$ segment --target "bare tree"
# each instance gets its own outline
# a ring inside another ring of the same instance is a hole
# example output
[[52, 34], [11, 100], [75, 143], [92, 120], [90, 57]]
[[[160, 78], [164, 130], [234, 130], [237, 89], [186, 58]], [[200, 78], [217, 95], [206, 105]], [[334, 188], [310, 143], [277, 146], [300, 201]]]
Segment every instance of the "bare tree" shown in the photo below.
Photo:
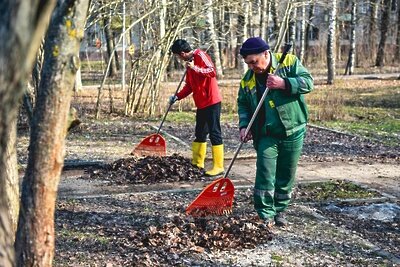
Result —
[[16, 132], [16, 127], [17, 125], [15, 121], [11, 123], [11, 128], [9, 134], [9, 141], [7, 145], [6, 155], [7, 155], [6, 171], [8, 179], [7, 178], [6, 188], [7, 200], [8, 198], [9, 214], [11, 219], [12, 225], [12, 233], [16, 234], [15, 233], [17, 229], [18, 216], [19, 210], [19, 179], [17, 165], [16, 136], [17, 136]]
[[65, 148], [65, 138], [67, 131], [67, 121], [71, 97], [74, 86], [76, 72], [80, 64], [78, 55], [88, 8], [89, 0], [72, 1], [59, 1], [53, 13], [47, 34], [44, 49], [45, 53], [38, 94], [34, 114], [34, 122], [32, 126], [30, 139], [28, 165], [23, 179], [21, 199], [21, 207], [19, 218], [17, 236], [15, 243], [17, 266], [52, 266], [54, 254], [54, 221], [55, 203], [57, 195], [57, 189], [64, 160]]
[[117, 56], [115, 48], [114, 39], [113, 33], [111, 29], [111, 19], [112, 21], [111, 9], [110, 4], [106, 5], [108, 12], [108, 14], [103, 14], [104, 32], [106, 39], [106, 43], [108, 59], [110, 62], [109, 76], [114, 77], [117, 73], [117, 69], [116, 56]]
[[[103, 95], [103, 89], [107, 79], [108, 73], [109, 73], [112, 62], [112, 60], [114, 56], [116, 48], [114, 46], [114, 49], [108, 61], [107, 67], [103, 76], [102, 82], [98, 90], [98, 94], [97, 99], [95, 111], [95, 118], [98, 119], [100, 118], [101, 108], [102, 99]], [[142, 22], [145, 18], [153, 13], [157, 10], [157, 7], [150, 10], [149, 10], [136, 20], [132, 22], [130, 26], [127, 28], [123, 34], [130, 31], [135, 25]], [[150, 74], [149, 69], [147, 69], [145, 73], [146, 77]], [[147, 62], [147, 68], [151, 67], [151, 63]], [[121, 40], [122, 42], [122, 34], [117, 43], [118, 44]], [[143, 49], [142, 45], [138, 48]], [[153, 58], [154, 57], [155, 53], [152, 53]], [[135, 61], [138, 62], [142, 62], [139, 60]], [[126, 112], [128, 112], [127, 109]]]
[[301, 16], [300, 31], [300, 35], [299, 54], [299, 58], [302, 62], [304, 61], [305, 53], [305, 46], [306, 36], [305, 38], [306, 32], [306, 5], [304, 4], [302, 5], [301, 6]]
[[353, 0], [351, 4], [351, 22], [350, 29], [351, 27], [350, 44], [349, 55], [345, 71], [345, 76], [347, 73], [352, 76], [354, 69], [355, 61], [355, 57], [356, 51], [355, 53], [356, 43], [356, 12], [357, 8], [356, 1]]
[[397, 3], [397, 31], [396, 44], [395, 59], [398, 63], [400, 60], [400, 25], [400, 0], [398, 0]]
[[337, 4], [337, 0], [331, 0], [331, 3], [329, 9], [329, 27], [328, 31], [327, 48], [327, 67], [328, 71], [327, 82], [329, 84], [333, 84], [335, 79], [335, 70], [336, 66], [335, 62], [336, 58], [336, 22]]
[[261, 28], [260, 30], [261, 22], [261, 11], [262, 13], [261, 5], [261, 1], [259, 0], [255, 0], [251, 2], [250, 6], [249, 23], [251, 36], [261, 36]]
[[273, 50], [276, 52], [278, 52], [279, 51], [281, 46], [284, 41], [286, 36], [286, 32], [288, 31], [289, 27], [289, 23], [293, 7], [292, 2], [294, 1], [292, 0], [288, 0], [283, 14], [281, 17], [282, 17], [282, 19], [279, 25], [278, 24], [279, 30], [276, 36], [276, 42]]
[[55, 4], [54, 0], [45, 1], [31, 0], [33, 1], [21, 0], [4, 0], [0, 2], [0, 30], [1, 36], [7, 36], [7, 38], [1, 38], [0, 45], [0, 153], [0, 259], [0, 265], [5, 267], [14, 266], [14, 251], [13, 246], [14, 238], [9, 213], [9, 208], [7, 196], [7, 184], [15, 177], [10, 177], [7, 168], [15, 168], [18, 166], [8, 166], [7, 155], [7, 147], [10, 143], [10, 139], [13, 135], [12, 133], [15, 126], [19, 102], [25, 91], [27, 78], [32, 69], [33, 63], [43, 35], [46, 30], [50, 16]]
[[277, 37], [279, 33], [279, 19], [278, 4], [276, 0], [271, 0], [270, 3], [270, 12], [272, 17], [273, 25], [273, 39], [277, 39]]
[[293, 7], [289, 14], [288, 25], [287, 37], [286, 42], [289, 42], [293, 44], [291, 51], [295, 51], [296, 43], [295, 45], [296, 37], [296, 33], [297, 19], [296, 21], [297, 15], [297, 8], [295, 7]]
[[260, 20], [260, 37], [266, 41], [268, 42], [268, 22], [269, 16], [268, 18], [269, 1], [267, 0], [261, 0], [260, 7], [261, 15]]
[[[238, 26], [237, 43], [237, 49], [236, 49], [238, 52], [242, 44], [248, 37], [248, 23], [249, 19], [248, 18], [250, 2], [246, 0], [241, 3], [239, 14], [238, 17], [237, 28]], [[247, 65], [246, 64], [245, 65], [243, 60], [238, 60], [238, 68], [240, 72], [241, 73], [245, 73], [247, 69]]]
[[[368, 34], [369, 39], [367, 45], [368, 54], [373, 55], [377, 54], [376, 50], [377, 46], [376, 44], [378, 39], [378, 18], [379, 4], [380, 0], [370, 0], [370, 10], [369, 17], [368, 22], [369, 20], [368, 30], [369, 36]], [[372, 60], [372, 57], [368, 57], [371, 58]], [[375, 63], [370, 63], [373, 64]]]
[[206, 5], [205, 3], [206, 8], [205, 13], [207, 29], [206, 30], [208, 38], [207, 43], [211, 44], [212, 50], [211, 48], [210, 54], [213, 58], [215, 63], [216, 70], [219, 77], [223, 77], [223, 74], [221, 60], [220, 51], [218, 43], [218, 37], [214, 24], [213, 5], [213, 1], [211, 0], [206, 0]]
[[384, 0], [383, 3], [381, 19], [380, 34], [380, 42], [379, 42], [377, 54], [376, 59], [375, 66], [380, 67], [384, 66], [385, 48], [387, 38], [390, 21], [390, 16], [391, 0]]
[[306, 26], [305, 35], [305, 42], [304, 40], [305, 46], [304, 61], [307, 61], [308, 59], [309, 50], [310, 46], [309, 37], [311, 33], [311, 31], [314, 26], [313, 27], [314, 11], [315, 7], [313, 2], [312, 2], [309, 7], [308, 12], [308, 22]]

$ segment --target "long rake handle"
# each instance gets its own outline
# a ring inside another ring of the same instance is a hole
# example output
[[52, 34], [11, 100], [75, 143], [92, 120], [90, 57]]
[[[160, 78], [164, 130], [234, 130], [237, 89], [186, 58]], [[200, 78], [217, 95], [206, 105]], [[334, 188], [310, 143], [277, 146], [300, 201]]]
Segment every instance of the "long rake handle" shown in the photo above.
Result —
[[[163, 118], [157, 131], [157, 133], [158, 135], [163, 125], [163, 123], [164, 123], [168, 113], [170, 110], [173, 104], [174, 103], [169, 103], [167, 110]], [[174, 95], [175, 96], [178, 92], [184, 79], [186, 76], [187, 72], [187, 68], [186, 68], [184, 73], [175, 92]]]
[[[246, 137], [250, 130], [259, 111], [269, 91], [270, 90], [267, 86], [255, 110], [247, 127], [246, 128], [244, 137], [245, 136]], [[232, 167], [234, 162], [236, 159], [238, 154], [242, 147], [245, 142], [241, 140], [241, 142], [236, 150], [234, 155], [223, 177], [223, 179], [227, 177]], [[274, 72], [275, 75], [280, 68], [284, 60], [292, 45], [289, 43], [287, 44], [286, 44], [285, 48], [281, 57], [278, 65], [275, 71]]]

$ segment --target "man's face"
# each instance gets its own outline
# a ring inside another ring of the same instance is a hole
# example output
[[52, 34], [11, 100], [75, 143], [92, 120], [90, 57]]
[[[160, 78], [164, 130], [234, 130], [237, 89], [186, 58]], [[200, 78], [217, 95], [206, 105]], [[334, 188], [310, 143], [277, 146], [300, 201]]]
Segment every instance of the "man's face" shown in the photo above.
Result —
[[186, 61], [190, 59], [190, 54], [185, 52], [180, 52], [179, 54], [175, 54], [178, 58], [184, 61]]
[[264, 73], [267, 69], [268, 66], [270, 62], [270, 58], [269, 53], [268, 51], [265, 51], [259, 54], [255, 54], [249, 55], [244, 58], [245, 63], [249, 66], [248, 67], [256, 73]]

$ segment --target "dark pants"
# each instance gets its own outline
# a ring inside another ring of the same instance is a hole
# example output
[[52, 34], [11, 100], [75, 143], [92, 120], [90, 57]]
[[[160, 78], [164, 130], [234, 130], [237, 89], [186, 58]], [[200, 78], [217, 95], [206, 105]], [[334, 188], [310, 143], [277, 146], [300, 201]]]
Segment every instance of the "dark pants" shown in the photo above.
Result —
[[220, 145], [223, 143], [222, 138], [220, 122], [221, 106], [221, 102], [216, 104], [215, 104], [202, 109], [197, 109], [196, 113], [196, 117], [195, 136], [196, 137], [195, 142], [205, 142], [208, 134], [212, 145]]

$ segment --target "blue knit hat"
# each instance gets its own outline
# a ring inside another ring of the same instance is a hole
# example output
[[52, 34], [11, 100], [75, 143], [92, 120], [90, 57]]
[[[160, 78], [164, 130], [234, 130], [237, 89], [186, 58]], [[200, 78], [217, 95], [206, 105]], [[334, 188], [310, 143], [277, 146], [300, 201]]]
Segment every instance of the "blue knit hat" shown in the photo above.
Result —
[[248, 38], [243, 44], [240, 50], [240, 56], [241, 54], [244, 58], [245, 57], [252, 54], [258, 54], [267, 50], [270, 48], [269, 46], [262, 38], [258, 37], [250, 37], [252, 38]]

